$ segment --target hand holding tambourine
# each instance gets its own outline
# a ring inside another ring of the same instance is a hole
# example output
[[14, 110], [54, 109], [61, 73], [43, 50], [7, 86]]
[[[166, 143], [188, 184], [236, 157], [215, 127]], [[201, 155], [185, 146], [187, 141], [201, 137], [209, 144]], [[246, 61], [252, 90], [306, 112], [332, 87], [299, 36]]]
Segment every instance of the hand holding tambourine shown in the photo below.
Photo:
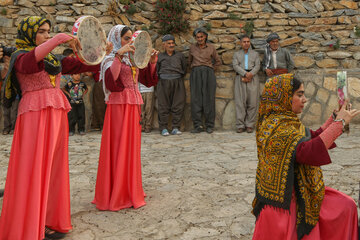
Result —
[[150, 63], [154, 64], [157, 63], [159, 51], [158, 51], [155, 49], [153, 49], [151, 53], [150, 62]]
[[77, 37], [70, 34], [67, 34], [72, 38], [66, 42], [73, 51], [75, 53], [79, 52], [78, 51], [78, 49], [82, 50], [82, 47], [80, 42]]
[[113, 46], [112, 42], [108, 41], [107, 40], [106, 47], [106, 55], [108, 55], [112, 52], [113, 48]]
[[111, 48], [108, 44], [105, 32], [101, 25], [99, 20], [92, 16], [83, 16], [76, 20], [72, 29], [73, 40], [69, 40], [69, 45], [73, 50], [78, 59], [85, 64], [90, 65], [97, 65], [101, 63], [108, 51]]

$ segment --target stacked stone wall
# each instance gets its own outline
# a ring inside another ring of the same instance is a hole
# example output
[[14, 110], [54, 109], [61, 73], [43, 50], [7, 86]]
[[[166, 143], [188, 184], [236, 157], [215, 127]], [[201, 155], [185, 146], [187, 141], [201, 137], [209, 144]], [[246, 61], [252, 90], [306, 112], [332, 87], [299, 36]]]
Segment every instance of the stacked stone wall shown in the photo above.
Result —
[[[187, 0], [187, 7], [183, 17], [189, 19], [190, 27], [189, 32], [176, 35], [177, 51], [182, 51], [187, 57], [189, 46], [196, 41], [192, 37], [193, 29], [200, 26], [205, 26], [209, 28], [209, 40], [215, 45], [223, 63], [216, 73], [217, 79], [216, 104], [216, 127], [224, 129], [235, 129], [235, 107], [233, 97], [233, 92], [235, 73], [232, 67], [232, 55], [240, 48], [239, 37], [246, 22], [253, 21], [254, 27], [252, 34], [252, 46], [262, 55], [266, 36], [272, 32], [277, 32], [281, 38], [281, 46], [289, 49], [293, 56], [296, 67], [295, 71], [304, 82], [308, 102], [301, 119], [307, 124], [317, 124], [325, 120], [337, 105], [336, 86], [336, 72], [342, 70], [348, 71], [350, 97], [354, 107], [360, 108], [360, 70], [358, 62], [360, 58], [360, 39], [353, 30], [360, 23], [359, 2], [346, 0], [336, 1], [311, 0], [307, 1], [257, 0], [246, 1], [240, 0], [222, 0], [218, 1], [206, 0]], [[149, 31], [155, 47], [162, 50], [160, 36], [157, 32], [158, 24], [155, 13], [155, 0], [136, 1], [138, 12], [133, 15], [126, 14], [123, 6], [116, 1], [106, 0], [95, 1], [91, 0], [17, 0], [0, 0], [0, 41], [7, 45], [13, 45], [16, 37], [16, 26], [23, 17], [30, 15], [44, 15], [53, 22], [53, 33], [64, 32], [70, 32], [73, 24], [78, 17], [84, 15], [93, 15], [99, 19], [107, 33], [116, 24], [123, 24], [131, 26], [138, 30], [145, 29]], [[187, 101], [184, 125], [186, 129], [191, 129], [189, 79], [189, 72], [185, 78], [185, 84], [187, 91]], [[61, 52], [64, 47], [59, 47], [56, 51]], [[262, 73], [262, 83], [265, 78]]]

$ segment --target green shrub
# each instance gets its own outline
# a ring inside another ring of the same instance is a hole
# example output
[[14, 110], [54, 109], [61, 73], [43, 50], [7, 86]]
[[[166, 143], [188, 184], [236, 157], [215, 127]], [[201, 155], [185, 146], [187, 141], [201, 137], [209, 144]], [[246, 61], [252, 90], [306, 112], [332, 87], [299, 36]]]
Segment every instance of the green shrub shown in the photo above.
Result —
[[246, 21], [245, 25], [244, 25], [243, 29], [245, 32], [247, 36], [251, 36], [254, 28], [254, 24], [253, 20], [249, 20], [251, 21]]
[[157, 18], [160, 24], [160, 28], [159, 33], [162, 34], [175, 33], [184, 32], [188, 30], [189, 24], [187, 20], [183, 18], [183, 16], [186, 6], [186, 2], [183, 0], [156, 0], [156, 12]]
[[229, 19], [236, 20], [240, 20], [241, 18], [241, 14], [240, 16], [233, 13], [229, 13], [228, 16]]

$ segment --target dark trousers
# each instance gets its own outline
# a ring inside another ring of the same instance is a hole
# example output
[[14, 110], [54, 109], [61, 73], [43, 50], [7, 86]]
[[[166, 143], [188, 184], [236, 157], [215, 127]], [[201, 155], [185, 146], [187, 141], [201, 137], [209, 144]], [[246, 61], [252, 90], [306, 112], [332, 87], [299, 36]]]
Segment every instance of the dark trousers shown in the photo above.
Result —
[[14, 130], [17, 117], [18, 107], [19, 101], [21, 101], [17, 99], [13, 101], [11, 107], [7, 108], [8, 107], [3, 106], [4, 127], [4, 131], [9, 131]]
[[202, 113], [204, 114], [205, 120], [205, 128], [213, 128], [215, 120], [215, 101], [216, 81], [214, 69], [206, 66], [193, 67], [190, 76], [190, 81], [191, 103], [191, 110], [192, 120], [195, 128], [202, 126]]
[[71, 111], [68, 113], [69, 129], [70, 132], [74, 132], [75, 130], [75, 125], [78, 124], [78, 131], [85, 131], [85, 107], [84, 103], [80, 103], [76, 104], [77, 103], [71, 103], [71, 107], [72, 107]]
[[157, 86], [158, 110], [159, 127], [160, 131], [168, 128], [168, 122], [170, 114], [172, 114], [172, 128], [180, 128], [181, 120], [183, 115], [185, 104], [185, 88], [183, 78], [175, 79], [170, 80], [164, 79], [160, 79]]
[[98, 128], [102, 129], [106, 110], [105, 97], [103, 90], [102, 82], [95, 82], [94, 86], [93, 87], [93, 96], [92, 109], [92, 113], [91, 128], [96, 129], [94, 128]]

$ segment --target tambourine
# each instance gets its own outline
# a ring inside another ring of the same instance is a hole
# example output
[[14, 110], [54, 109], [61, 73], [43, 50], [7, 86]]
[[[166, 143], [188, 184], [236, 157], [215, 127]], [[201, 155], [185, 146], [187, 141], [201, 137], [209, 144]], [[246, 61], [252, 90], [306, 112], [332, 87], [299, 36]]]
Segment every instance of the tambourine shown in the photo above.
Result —
[[150, 61], [152, 49], [152, 43], [151, 38], [148, 32], [139, 30], [135, 32], [132, 36], [133, 44], [135, 47], [135, 52], [133, 53], [129, 53], [129, 58], [132, 65], [140, 69], [142, 69], [146, 67]]
[[83, 16], [77, 19], [72, 29], [72, 34], [78, 38], [80, 42], [82, 49], [76, 49], [79, 51], [76, 54], [77, 58], [82, 62], [88, 65], [96, 65], [101, 63], [106, 54], [106, 35], [103, 29], [99, 20], [92, 16]]

